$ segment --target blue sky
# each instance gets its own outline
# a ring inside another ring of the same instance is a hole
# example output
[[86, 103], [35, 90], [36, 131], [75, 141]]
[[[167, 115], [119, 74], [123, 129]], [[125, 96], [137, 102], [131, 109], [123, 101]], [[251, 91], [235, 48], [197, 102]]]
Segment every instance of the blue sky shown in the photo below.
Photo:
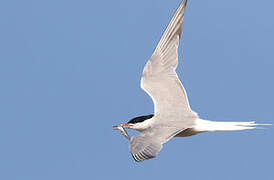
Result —
[[[136, 1], [120, 0], [113, 1], [63, 0], [48, 1], [34, 0], [8, 0], [0, 2], [0, 169], [0, 179], [14, 180], [105, 179], [162, 179], [173, 178], [199, 180], [229, 180], [242, 179], [255, 180], [259, 179], [274, 180], [274, 158], [273, 129], [223, 133], [206, 133], [188, 138], [176, 138], [167, 143], [157, 158], [141, 163], [134, 162], [128, 150], [128, 142], [116, 131], [112, 131], [112, 125], [125, 122], [134, 117], [153, 112], [153, 102], [140, 88], [139, 84], [143, 67], [150, 56], [170, 18], [181, 0], [140, 0]], [[274, 98], [273, 93], [274, 62], [273, 45], [274, 40], [273, 1], [242, 0], [238, 1], [211, 0], [197, 1], [189, 0], [186, 13], [181, 44], [179, 49], [180, 55], [178, 73], [187, 91], [192, 108], [199, 113], [201, 118], [219, 121], [245, 121], [254, 120], [265, 123], [273, 123], [274, 116], [273, 105]]]

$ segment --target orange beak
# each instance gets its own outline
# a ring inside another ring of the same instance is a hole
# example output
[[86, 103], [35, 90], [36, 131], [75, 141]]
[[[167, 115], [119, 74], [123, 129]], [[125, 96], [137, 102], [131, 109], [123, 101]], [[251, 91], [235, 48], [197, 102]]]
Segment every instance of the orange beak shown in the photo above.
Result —
[[114, 129], [117, 129], [117, 127], [130, 128], [130, 125], [127, 123], [123, 123], [125, 124], [121, 124], [113, 126]]

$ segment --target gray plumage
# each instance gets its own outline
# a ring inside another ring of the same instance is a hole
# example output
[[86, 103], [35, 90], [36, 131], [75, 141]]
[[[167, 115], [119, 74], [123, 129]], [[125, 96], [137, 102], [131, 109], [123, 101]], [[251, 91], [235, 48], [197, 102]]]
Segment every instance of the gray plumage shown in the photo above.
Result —
[[[178, 64], [178, 50], [179, 40], [181, 36], [182, 27], [187, 0], [184, 0], [179, 6], [162, 36], [158, 44], [151, 57], [145, 65], [141, 81], [141, 88], [153, 99], [155, 116], [154, 117], [154, 128], [149, 128], [134, 137], [130, 141], [130, 151], [133, 157], [137, 161], [143, 161], [143, 160], [155, 157], [162, 148], [162, 144], [166, 142], [173, 137], [188, 127], [191, 127], [194, 122], [189, 120], [197, 118], [197, 114], [191, 110], [185, 90], [178, 77], [175, 70]], [[185, 122], [182, 118], [183, 116], [187, 117]], [[167, 117], [170, 121], [166, 121]], [[172, 126], [176, 123], [176, 127]]]

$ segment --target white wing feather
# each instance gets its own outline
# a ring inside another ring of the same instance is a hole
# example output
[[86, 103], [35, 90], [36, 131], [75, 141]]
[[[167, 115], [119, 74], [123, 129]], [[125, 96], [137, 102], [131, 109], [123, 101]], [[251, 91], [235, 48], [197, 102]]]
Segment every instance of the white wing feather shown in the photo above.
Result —
[[[161, 38], [154, 52], [144, 68], [141, 82], [141, 86], [144, 91], [147, 92], [154, 102], [155, 119], [153, 128], [149, 128], [130, 139], [130, 151], [133, 157], [137, 161], [141, 161], [155, 157], [162, 148], [162, 144], [166, 142], [179, 133], [193, 125], [195, 120], [198, 116], [195, 112], [191, 110], [185, 90], [178, 77], [176, 72], [176, 68], [178, 64], [178, 47], [181, 34], [184, 15], [187, 0], [184, 0], [179, 6], [171, 20], [167, 28]], [[176, 123], [176, 127], [172, 126]]]
[[179, 40], [181, 35], [185, 9], [187, 1], [188, 0], [184, 0], [179, 6], [171, 20], [169, 24], [161, 38], [153, 54], [149, 60], [144, 68], [142, 77], [141, 82], [141, 86], [144, 91], [147, 92], [152, 99], [154, 103], [154, 107], [155, 115], [161, 114], [162, 115], [171, 114], [175, 112], [181, 112], [188, 116], [197, 116], [196, 113], [191, 110], [185, 90], [178, 77], [176, 73], [176, 69], [178, 62], [178, 50]]

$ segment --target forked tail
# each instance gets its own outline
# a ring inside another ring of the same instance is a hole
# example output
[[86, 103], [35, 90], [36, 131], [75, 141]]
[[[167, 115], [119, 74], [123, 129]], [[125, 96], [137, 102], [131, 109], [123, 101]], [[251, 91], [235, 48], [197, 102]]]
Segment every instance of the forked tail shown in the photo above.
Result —
[[255, 121], [243, 122], [220, 122], [198, 119], [196, 122], [195, 131], [200, 132], [214, 132], [227, 131], [246, 130], [251, 129], [262, 128], [257, 126], [267, 126], [272, 124], [267, 124], [255, 123]]

